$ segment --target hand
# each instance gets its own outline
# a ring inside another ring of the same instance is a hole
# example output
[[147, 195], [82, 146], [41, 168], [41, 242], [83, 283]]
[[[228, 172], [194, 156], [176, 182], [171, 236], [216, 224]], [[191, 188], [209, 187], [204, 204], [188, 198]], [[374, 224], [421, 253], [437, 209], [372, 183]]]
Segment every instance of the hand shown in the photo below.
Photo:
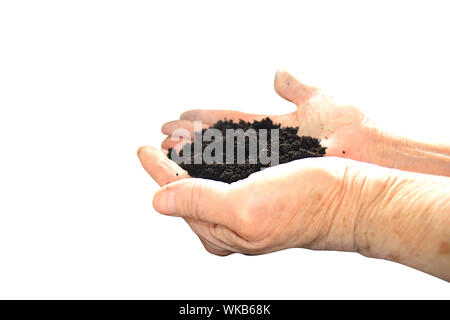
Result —
[[[335, 156], [408, 171], [450, 176], [450, 145], [435, 145], [411, 140], [393, 135], [377, 127], [357, 107], [337, 104], [322, 94], [318, 89], [302, 84], [290, 74], [284, 71], [278, 71], [275, 77], [274, 85], [276, 91], [280, 96], [296, 105], [296, 111], [283, 115], [270, 115], [274, 122], [286, 126], [299, 127], [298, 135], [309, 135], [320, 139], [322, 146], [326, 147], [326, 156]], [[237, 111], [225, 110], [190, 110], [182, 114], [179, 120], [168, 122], [162, 126], [162, 133], [169, 135], [162, 143], [162, 149], [178, 146], [180, 142], [191, 142], [176, 137], [175, 129], [184, 129], [189, 131], [193, 138], [194, 121], [202, 121], [204, 127], [208, 127], [223, 118], [236, 121], [240, 119], [247, 121], [259, 120], [269, 115], [248, 114]]]
[[[283, 115], [270, 115], [274, 122], [286, 126], [299, 127], [299, 135], [307, 135], [322, 139], [321, 145], [327, 147], [326, 156], [337, 156], [369, 162], [371, 153], [367, 152], [365, 143], [372, 132], [370, 123], [363, 113], [355, 107], [335, 104], [331, 99], [321, 94], [319, 90], [301, 83], [286, 71], [278, 71], [275, 77], [274, 85], [276, 91], [280, 96], [296, 105], [296, 111]], [[260, 120], [268, 115], [247, 114], [238, 111], [224, 110], [191, 110], [182, 114], [179, 120], [172, 121], [163, 125], [162, 132], [169, 136], [162, 142], [162, 148], [167, 149], [173, 147], [181, 141], [173, 134], [175, 130], [180, 128], [188, 130], [193, 138], [194, 121], [202, 121], [204, 127], [208, 127], [219, 120], [226, 118], [230, 120], [237, 121], [241, 119], [247, 121]]]
[[281, 165], [253, 174], [249, 178], [230, 184], [210, 180], [189, 178], [188, 173], [166, 157], [165, 153], [150, 147], [144, 147], [139, 150], [138, 154], [143, 166], [156, 181], [163, 186], [155, 195], [153, 203], [155, 210], [166, 215], [182, 217], [187, 221], [209, 252], [219, 255], [225, 255], [235, 252], [250, 254], [258, 254], [296, 247], [320, 249], [353, 250], [353, 227], [356, 211], [343, 214], [341, 208], [342, 192], [346, 189], [347, 197], [351, 194], [345, 184], [348, 174], [346, 161], [335, 158], [304, 159]]
[[150, 175], [163, 187], [154, 195], [153, 206], [160, 213], [184, 218], [198, 236], [207, 250], [215, 255], [227, 255], [231, 253], [258, 254], [296, 247], [346, 251], [355, 251], [370, 257], [387, 259], [404, 264], [450, 281], [450, 182], [448, 178], [400, 171], [334, 157], [302, 159], [270, 168], [252, 175], [246, 179], [230, 184], [210, 180], [189, 178], [188, 174], [175, 163], [167, 158], [165, 153], [150, 147], [141, 147], [138, 152], [141, 163]]
[[[359, 162], [331, 157], [299, 160], [264, 170], [233, 184], [190, 178], [187, 172], [166, 157], [167, 150], [159, 151], [150, 147], [143, 147], [138, 152], [142, 165], [162, 187], [155, 195], [153, 204], [156, 210], [163, 214], [183, 217], [198, 236], [208, 251], [218, 255], [225, 255], [235, 252], [258, 254], [295, 247], [335, 250], [355, 251], [371, 257], [388, 259], [419, 269], [450, 281], [450, 244], [448, 240], [450, 192], [448, 178], [398, 171]], [[297, 105], [297, 111], [286, 115], [270, 117], [284, 126], [300, 126], [299, 135], [310, 135], [320, 138], [322, 145], [327, 147], [327, 156], [340, 156], [405, 170], [450, 176], [450, 146], [431, 145], [393, 136], [377, 128], [355, 107], [337, 105], [313, 88], [303, 85], [286, 72], [278, 72], [275, 81], [275, 89], [281, 96]], [[192, 110], [182, 114], [181, 119], [166, 123], [161, 130], [170, 136], [162, 143], [163, 150], [176, 145], [181, 141], [172, 140], [174, 131], [180, 127], [193, 133], [194, 120], [202, 120], [204, 128], [223, 118], [249, 121], [266, 117], [265, 115], [250, 115], [235, 111], [205, 110]]]

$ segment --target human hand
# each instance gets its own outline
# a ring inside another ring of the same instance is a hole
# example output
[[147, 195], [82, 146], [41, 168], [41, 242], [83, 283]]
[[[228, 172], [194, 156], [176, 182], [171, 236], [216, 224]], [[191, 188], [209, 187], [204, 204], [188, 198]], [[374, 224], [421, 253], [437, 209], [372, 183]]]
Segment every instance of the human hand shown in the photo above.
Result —
[[353, 250], [353, 224], [356, 219], [356, 210], [341, 210], [344, 189], [347, 194], [347, 201], [351, 194], [346, 180], [349, 176], [346, 162], [336, 158], [328, 158], [304, 159], [281, 165], [253, 174], [249, 178], [230, 184], [210, 180], [190, 178], [187, 173], [174, 162], [168, 159], [163, 152], [147, 146], [139, 150], [138, 154], [144, 168], [162, 187], [155, 195], [153, 203], [155, 210], [166, 215], [182, 217], [187, 221], [209, 252], [219, 255], [225, 255], [235, 252], [250, 254], [258, 254], [296, 247], [303, 247], [317, 249]]
[[[430, 273], [448, 280], [450, 267], [448, 234], [449, 226], [449, 186], [447, 178], [403, 172], [354, 161], [330, 157], [300, 160], [264, 170], [233, 184], [190, 178], [187, 172], [166, 157], [167, 150], [159, 151], [146, 146], [138, 151], [142, 165], [162, 187], [154, 197], [154, 208], [163, 214], [183, 217], [198, 236], [208, 251], [222, 256], [235, 252], [258, 254], [295, 247], [351, 251], [359, 252], [367, 256], [392, 260]], [[274, 121], [286, 126], [300, 126], [299, 134], [317, 137], [327, 149], [327, 156], [339, 156], [401, 169], [450, 176], [450, 147], [415, 142], [388, 134], [376, 128], [357, 108], [337, 105], [313, 88], [304, 86], [287, 73], [278, 72], [275, 81], [276, 91], [283, 97], [297, 105], [297, 111], [284, 116], [270, 116]], [[223, 118], [235, 120], [259, 120], [267, 115], [250, 115], [235, 111], [213, 110], [191, 110], [183, 114], [179, 120], [166, 123], [161, 130], [170, 136], [162, 143], [163, 150], [178, 145], [180, 141], [172, 138], [176, 129], [188, 129], [193, 137], [194, 120], [201, 120], [205, 128]]]
[[399, 137], [379, 128], [365, 116], [363, 112], [353, 106], [338, 104], [321, 93], [318, 89], [303, 84], [286, 71], [278, 71], [275, 77], [274, 85], [276, 91], [280, 96], [296, 105], [296, 111], [283, 115], [272, 115], [250, 114], [229, 110], [194, 110], [186, 111], [180, 116], [180, 120], [176, 120], [166, 123], [162, 127], [162, 133], [169, 135], [162, 143], [162, 149], [168, 149], [190, 141], [178, 138], [176, 134], [176, 129], [185, 129], [190, 133], [190, 137], [194, 137], [194, 121], [202, 121], [204, 129], [218, 121], [225, 118], [236, 121], [241, 119], [247, 121], [259, 120], [269, 116], [275, 123], [279, 123], [283, 126], [290, 126], [299, 127], [298, 134], [320, 138], [322, 146], [327, 147], [325, 156], [335, 156], [379, 165], [387, 167], [410, 171], [450, 176], [450, 145], [436, 145], [409, 140], [404, 137]]
[[303, 84], [286, 71], [277, 71], [274, 82], [275, 90], [280, 96], [296, 105], [296, 111], [283, 115], [270, 115], [250, 114], [229, 110], [191, 110], [183, 113], [178, 120], [165, 123], [162, 127], [162, 133], [169, 135], [162, 143], [162, 149], [168, 149], [180, 143], [175, 130], [180, 129], [188, 130], [193, 138], [194, 121], [201, 121], [204, 127], [208, 127], [220, 120], [226, 119], [236, 121], [243, 120], [247, 121], [260, 120], [266, 117], [270, 117], [274, 123], [279, 123], [283, 126], [299, 127], [298, 134], [315, 137], [321, 139], [321, 143], [326, 149], [326, 156], [339, 156], [369, 162], [370, 154], [366, 149], [365, 142], [371, 133], [369, 121], [360, 110], [352, 106], [336, 104], [333, 100], [321, 94], [318, 89]]
[[174, 162], [167, 158], [165, 152], [149, 147], [141, 147], [137, 153], [144, 168], [162, 188], [154, 195], [153, 206], [159, 212], [166, 215], [183, 217], [198, 236], [207, 250], [215, 255], [226, 255], [236, 252], [247, 254], [260, 254], [295, 247], [359, 252], [365, 256], [387, 259], [404, 264], [450, 281], [450, 182], [448, 178], [400, 171], [354, 161], [332, 157], [303, 159], [280, 165], [258, 172], [243, 180], [230, 184], [210, 180], [190, 178], [188, 174]]

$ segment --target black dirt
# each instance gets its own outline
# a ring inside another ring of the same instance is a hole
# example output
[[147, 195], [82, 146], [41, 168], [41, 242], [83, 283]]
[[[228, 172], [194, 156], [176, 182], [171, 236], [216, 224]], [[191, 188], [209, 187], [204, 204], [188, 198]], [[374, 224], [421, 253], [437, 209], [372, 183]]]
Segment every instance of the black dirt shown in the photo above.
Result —
[[[322, 147], [319, 139], [309, 136], [298, 136], [298, 127], [282, 127], [278, 124], [274, 124], [270, 118], [266, 118], [260, 121], [246, 122], [241, 120], [237, 123], [230, 120], [220, 120], [209, 128], [219, 129], [223, 135], [222, 141], [224, 150], [223, 163], [216, 163], [208, 164], [203, 161], [202, 153], [194, 153], [194, 143], [185, 145], [179, 153], [181, 157], [186, 150], [191, 150], [191, 159], [190, 164], [181, 162], [180, 166], [188, 172], [193, 177], [209, 179], [231, 183], [246, 178], [251, 174], [271, 166], [271, 162], [265, 165], [261, 163], [259, 156], [256, 164], [249, 163], [249, 138], [245, 139], [245, 164], [236, 164], [237, 160], [237, 151], [238, 139], [234, 138], [234, 164], [230, 164], [226, 163], [225, 155], [226, 145], [226, 129], [242, 129], [245, 131], [249, 129], [254, 129], [257, 133], [259, 129], [267, 129], [267, 151], [269, 158], [272, 153], [271, 146], [270, 129], [279, 129], [279, 164], [285, 163], [299, 159], [313, 157], [320, 157], [324, 156], [326, 148]], [[197, 141], [200, 139], [207, 129], [203, 129], [202, 132], [196, 132], [193, 140]], [[202, 141], [202, 152], [212, 141]], [[203, 163], [199, 164], [193, 163], [195, 158], [201, 158]], [[168, 149], [168, 157], [172, 159], [172, 149]]]

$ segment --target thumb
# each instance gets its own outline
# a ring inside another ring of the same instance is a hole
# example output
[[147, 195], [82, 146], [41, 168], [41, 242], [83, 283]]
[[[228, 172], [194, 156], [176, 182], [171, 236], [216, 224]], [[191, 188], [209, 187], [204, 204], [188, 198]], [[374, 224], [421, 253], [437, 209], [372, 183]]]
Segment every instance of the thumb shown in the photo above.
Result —
[[309, 100], [318, 90], [317, 88], [311, 87], [304, 84], [297, 80], [293, 75], [288, 72], [284, 70], [278, 70], [275, 75], [274, 84], [275, 91], [283, 98], [297, 105], [298, 106]]
[[156, 211], [163, 214], [205, 221], [216, 224], [229, 225], [232, 211], [231, 208], [232, 204], [228, 195], [230, 189], [230, 185], [225, 183], [211, 180], [194, 178], [188, 178], [165, 185], [157, 191], [153, 199], [153, 205]]

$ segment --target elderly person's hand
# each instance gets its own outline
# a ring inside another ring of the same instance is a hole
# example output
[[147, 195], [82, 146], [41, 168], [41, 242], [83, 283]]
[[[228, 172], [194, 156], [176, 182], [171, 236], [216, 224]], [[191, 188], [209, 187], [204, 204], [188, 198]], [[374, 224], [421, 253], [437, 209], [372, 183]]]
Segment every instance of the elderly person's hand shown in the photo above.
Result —
[[[299, 127], [299, 135], [312, 136], [321, 139], [322, 146], [327, 147], [326, 156], [336, 156], [371, 163], [393, 168], [410, 171], [450, 176], [450, 146], [423, 143], [396, 136], [379, 128], [373, 123], [357, 108], [353, 106], [337, 104], [331, 99], [322, 94], [318, 89], [303, 84], [286, 71], [278, 71], [275, 77], [274, 85], [276, 91], [280, 96], [296, 105], [296, 111], [283, 115], [270, 115], [274, 123], [279, 123], [283, 126], [290, 126]], [[247, 121], [260, 120], [268, 115], [248, 114], [237, 111], [227, 110], [202, 110], [198, 109], [185, 112], [180, 116], [180, 120], [176, 120], [166, 123], [162, 127], [162, 133], [169, 135], [162, 143], [162, 148], [166, 150], [180, 143], [180, 139], [174, 133], [178, 129], [188, 130], [193, 138], [194, 121], [201, 121], [204, 127], [208, 127], [216, 122], [225, 118], [237, 121], [241, 119]]]
[[332, 157], [304, 159], [270, 168], [252, 175], [248, 178], [231, 184], [202, 179], [189, 178], [188, 174], [162, 152], [151, 147], [141, 147], [137, 153], [144, 168], [162, 187], [154, 196], [153, 204], [155, 209], [162, 214], [184, 218], [201, 240], [208, 251], [218, 255], [225, 255], [235, 252], [247, 254], [258, 254], [296, 247], [333, 250], [356, 251], [368, 256], [388, 259], [402, 263], [450, 280], [450, 183], [449, 178], [404, 172], [349, 160]]
[[[354, 246], [352, 238], [353, 223], [355, 219], [353, 211], [342, 213], [339, 207], [344, 189], [348, 188], [344, 182], [348, 173], [346, 163], [336, 158], [321, 158], [300, 160], [270, 168], [252, 175], [248, 178], [231, 184], [203, 179], [190, 178], [167, 184], [155, 195], [153, 205], [158, 212], [168, 215], [183, 217], [203, 242], [208, 250], [214, 253], [223, 255], [235, 252], [250, 254], [264, 253], [294, 247], [323, 248], [335, 247], [344, 250], [351, 250]], [[163, 184], [182, 177], [187, 177], [187, 173], [171, 161], [167, 159], [163, 153], [151, 148], [144, 148], [139, 152], [142, 163], [148, 172], [159, 182]], [[336, 233], [346, 235], [345, 237], [337, 237]]]

